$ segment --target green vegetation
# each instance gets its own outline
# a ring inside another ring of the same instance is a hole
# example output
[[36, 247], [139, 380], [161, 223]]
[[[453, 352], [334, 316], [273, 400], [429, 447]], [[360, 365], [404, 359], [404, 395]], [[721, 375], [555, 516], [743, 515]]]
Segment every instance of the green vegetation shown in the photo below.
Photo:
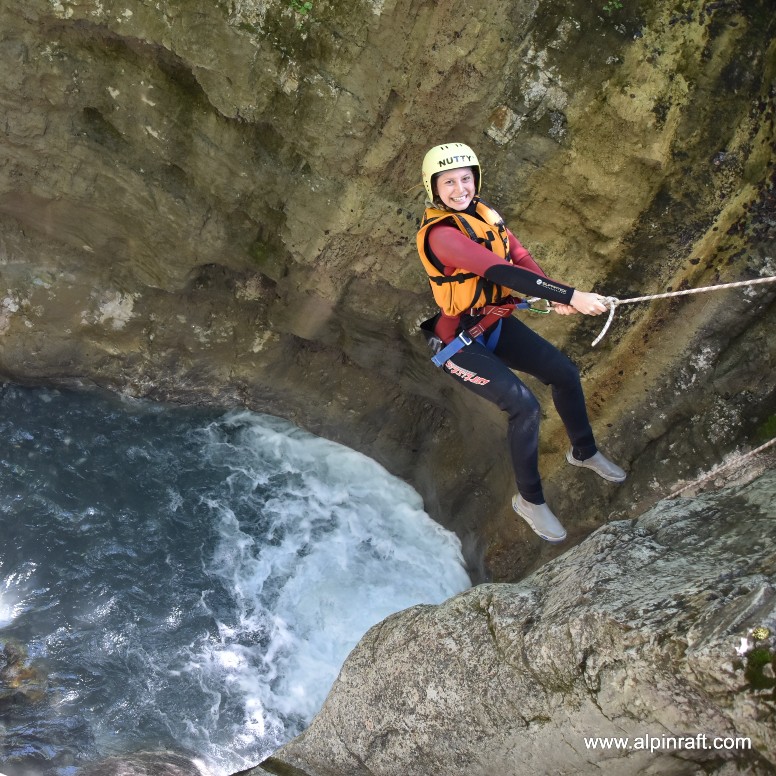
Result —
[[765, 442], [776, 437], [776, 415], [771, 415], [757, 430], [757, 437]]
[[611, 15], [615, 10], [619, 10], [623, 8], [623, 3], [619, 0], [608, 0], [608, 2], [603, 6], [602, 10], [608, 14]]
[[312, 2], [308, 0], [302, 3], [301, 0], [290, 0], [290, 6], [298, 13], [304, 16], [308, 14], [312, 9]]
[[312, 9], [312, 4], [311, 0], [305, 0], [303, 3], [302, 0], [290, 0], [290, 7], [303, 18], [296, 24], [297, 31], [298, 30], [302, 29], [307, 21], [308, 15]]
[[773, 677], [773, 671], [766, 673], [766, 667], [769, 666], [773, 667], [776, 661], [770, 649], [764, 646], [758, 646], [746, 654], [746, 664], [744, 674], [751, 688], [757, 690], [773, 689], [776, 685], [776, 681]]
[[733, 664], [737, 670], [743, 670], [748, 690], [757, 692], [762, 691], [770, 691], [771, 698], [776, 699], [776, 650], [770, 640], [771, 630], [763, 625], [753, 628], [749, 635], [753, 642], [747, 643], [747, 651], [742, 654], [742, 660], [735, 660]]

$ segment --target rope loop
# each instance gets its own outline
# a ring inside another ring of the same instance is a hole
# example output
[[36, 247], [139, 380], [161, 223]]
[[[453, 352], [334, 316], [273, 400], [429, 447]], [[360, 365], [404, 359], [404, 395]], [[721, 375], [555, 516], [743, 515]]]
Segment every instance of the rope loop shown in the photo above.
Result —
[[614, 318], [616, 308], [620, 301], [617, 297], [609, 296], [604, 299], [604, 303], [609, 307], [609, 313], [607, 321], [599, 335], [592, 343], [592, 347], [595, 347], [603, 338], [607, 332]]
[[776, 275], [752, 280], [735, 282], [678, 291], [630, 298], [621, 300], [613, 296], [605, 297], [604, 303], [610, 307], [608, 319], [600, 334], [592, 343], [593, 348], [601, 341], [607, 332], [614, 318], [615, 310], [618, 305], [633, 303], [706, 292], [729, 288], [757, 285], [776, 281]]

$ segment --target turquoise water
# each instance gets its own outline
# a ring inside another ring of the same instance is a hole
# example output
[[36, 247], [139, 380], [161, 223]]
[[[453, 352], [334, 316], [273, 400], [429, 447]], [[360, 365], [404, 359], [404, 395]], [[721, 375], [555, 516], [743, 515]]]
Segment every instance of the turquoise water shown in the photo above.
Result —
[[300, 431], [282, 420], [245, 411], [219, 412], [172, 408], [98, 395], [4, 387], [0, 396], [0, 526], [0, 749], [0, 771], [9, 776], [66, 776], [82, 764], [115, 754], [169, 748], [187, 753], [216, 776], [250, 767], [304, 728], [319, 709], [347, 653], [369, 627], [395, 611], [419, 603], [437, 603], [469, 586], [457, 539], [425, 515], [419, 495], [364, 455]]

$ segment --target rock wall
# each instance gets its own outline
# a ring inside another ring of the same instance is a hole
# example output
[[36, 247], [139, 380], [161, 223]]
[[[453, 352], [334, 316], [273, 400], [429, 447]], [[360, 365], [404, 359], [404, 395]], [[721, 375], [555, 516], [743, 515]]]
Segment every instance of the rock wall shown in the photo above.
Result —
[[[486, 194], [552, 277], [619, 297], [776, 274], [774, 255], [774, 18], [768, 0], [690, 0], [675, 7], [651, 0], [616, 2], [529, 0], [480, 7], [406, 0], [221, 0], [195, 3], [190, 0], [31, 0], [0, 5], [0, 104], [4, 118], [0, 172], [0, 376], [25, 383], [100, 386], [132, 395], [179, 402], [237, 403], [290, 418], [302, 426], [368, 453], [419, 488], [432, 515], [461, 535], [474, 578], [516, 579], [561, 551], [542, 544], [510, 511], [511, 478], [500, 413], [464, 394], [430, 366], [416, 327], [432, 310], [426, 281], [414, 253], [413, 236], [422, 205], [418, 166], [427, 147], [449, 139], [474, 144], [483, 162]], [[632, 471], [626, 485], [616, 489], [563, 465], [563, 437], [542, 385], [536, 387], [547, 405], [542, 464], [552, 504], [576, 542], [609, 518], [637, 514], [673, 487], [770, 435], [776, 410], [773, 288], [623, 308], [603, 346], [589, 348], [601, 320], [541, 320], [535, 325], [569, 351], [583, 369], [593, 419], [603, 445]]]
[[[754, 482], [692, 499], [665, 500], [637, 520], [613, 522], [518, 584], [482, 584], [438, 606], [419, 606], [400, 612], [372, 628], [349, 656], [322, 710], [307, 730], [245, 776], [272, 774], [304, 776], [467, 776], [567, 774], [769, 774], [776, 768], [774, 717], [776, 678], [776, 470], [772, 469]], [[621, 740], [605, 748], [599, 741], [606, 736]]]

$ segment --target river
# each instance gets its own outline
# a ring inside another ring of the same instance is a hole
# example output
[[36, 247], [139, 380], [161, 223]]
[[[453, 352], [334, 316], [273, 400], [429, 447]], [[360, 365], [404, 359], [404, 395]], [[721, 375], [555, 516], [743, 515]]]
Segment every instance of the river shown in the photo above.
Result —
[[396, 611], [420, 603], [438, 603], [469, 586], [458, 539], [427, 517], [418, 493], [370, 459], [338, 444], [308, 434], [280, 419], [243, 410], [221, 411], [169, 407], [96, 393], [30, 389], [4, 385], [0, 397], [0, 707], [0, 771], [9, 776], [72, 776], [80, 765], [121, 753], [169, 748], [185, 752], [215, 776], [232, 773], [255, 764], [306, 727], [322, 703], [348, 652], [369, 627]]

